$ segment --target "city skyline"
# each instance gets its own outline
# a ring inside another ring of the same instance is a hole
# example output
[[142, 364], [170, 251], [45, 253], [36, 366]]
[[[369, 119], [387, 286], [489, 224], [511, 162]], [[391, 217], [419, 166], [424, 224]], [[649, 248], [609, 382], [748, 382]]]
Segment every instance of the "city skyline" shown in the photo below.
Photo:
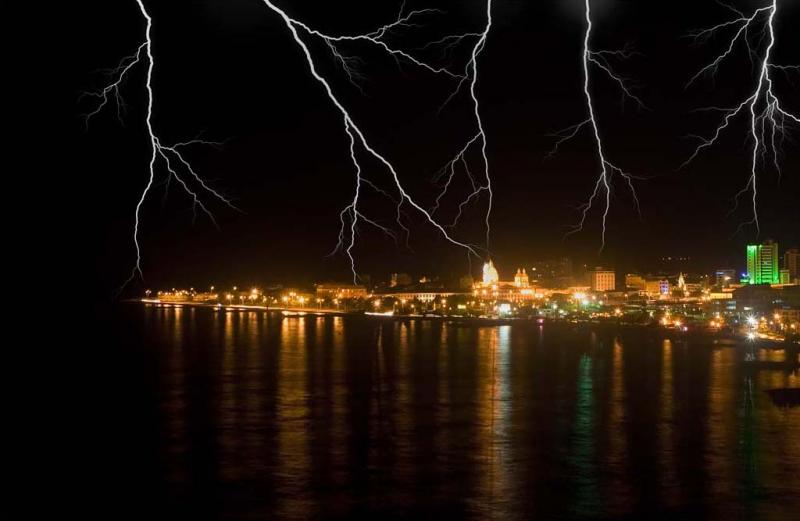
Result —
[[[747, 183], [747, 170], [742, 168], [741, 122], [735, 123], [716, 148], [704, 151], [680, 171], [694, 144], [688, 134], [705, 134], [713, 125], [694, 110], [718, 102], [712, 81], [699, 81], [686, 91], [685, 84], [724, 43], [723, 37], [701, 53], [685, 35], [725, 21], [731, 12], [713, 2], [693, 8], [689, 17], [674, 10], [654, 16], [655, 10], [622, 2], [598, 2], [593, 11], [592, 50], [627, 49], [614, 68], [647, 109], [607, 96], [615, 81], [592, 74], [598, 120], [606, 147], [625, 171], [649, 178], [635, 181], [643, 216], [620, 185], [612, 196], [605, 246], [601, 252], [600, 214], [589, 213], [584, 232], [564, 237], [576, 222], [597, 173], [588, 136], [581, 134], [561, 144], [559, 154], [546, 158], [558, 138], [551, 135], [580, 119], [585, 101], [581, 88], [581, 42], [585, 33], [584, 6], [577, 1], [568, 8], [562, 2], [493, 7], [493, 28], [481, 53], [476, 86], [485, 127], [494, 194], [489, 253], [506, 264], [524, 264], [526, 259], [567, 255], [588, 264], [653, 264], [649, 258], [691, 256], [710, 268], [738, 261], [732, 252], [757, 239], [756, 230], [739, 225], [748, 221], [747, 211], [730, 214], [733, 195]], [[169, 143], [199, 136], [220, 145], [185, 149], [198, 174], [242, 211], [213, 207], [217, 230], [200, 209], [195, 221], [190, 202], [175, 181], [165, 197], [165, 178], [160, 177], [141, 218], [145, 285], [182, 278], [253, 277], [266, 270], [282, 279], [299, 279], [318, 273], [325, 278], [341, 278], [349, 272], [346, 255], [326, 256], [336, 245], [341, 226], [339, 215], [355, 187], [346, 135], [284, 26], [256, 3], [235, 2], [193, 10], [179, 41], [167, 30], [180, 16], [180, 7], [153, 6], [153, 46], [165, 55], [153, 70], [154, 122]], [[400, 70], [367, 46], [345, 45], [347, 55], [360, 56], [365, 94], [356, 89], [311, 38], [309, 48], [326, 78], [369, 137], [397, 166], [402, 182], [424, 208], [432, 208], [444, 182], [440, 170], [469, 136], [472, 110], [467, 89], [432, 117], [453, 86], [406, 64]], [[101, 172], [118, 168], [107, 201], [93, 201], [107, 218], [99, 253], [106, 257], [104, 280], [110, 294], [117, 290], [131, 264], [131, 211], [146, 179], [147, 154], [142, 155], [143, 71], [134, 68], [120, 91], [127, 104], [119, 125], [113, 104], [87, 121], [75, 118], [82, 134], [78, 151], [99, 187], [109, 182]], [[468, 267], [464, 249], [450, 244], [410, 205], [403, 217], [410, 234], [395, 226], [396, 241], [363, 222], [354, 252], [357, 272], [432, 272], [438, 266]], [[783, 160], [785, 175], [762, 173], [761, 238], [772, 237], [782, 244], [798, 243], [796, 152], [788, 143]], [[99, 62], [112, 66], [135, 50], [145, 25], [134, 3], [124, 7], [98, 6], [94, 13], [121, 21], [99, 56], [90, 31], [80, 43], [88, 50], [78, 91], [91, 92], [105, 85], [102, 75], [91, 75]], [[322, 25], [328, 34], [350, 34], [397, 19], [399, 6], [340, 8], [323, 12], [298, 5], [291, 16]], [[412, 50], [437, 37], [480, 29], [486, 21], [486, 5], [436, 4], [444, 14], [421, 19], [416, 46], [401, 38], [391, 42]], [[773, 57], [789, 64], [796, 44], [784, 36], [797, 8], [782, 5]], [[458, 239], [482, 245], [481, 208], [466, 210]], [[522, 44], [542, 67], [519, 67], [510, 56]], [[387, 189], [381, 165], [364, 162], [365, 179]], [[737, 54], [719, 72], [721, 82], [743, 63]], [[252, 67], [265, 59], [286, 72], [273, 82], [269, 67]], [[449, 222], [455, 208], [442, 199], [441, 220]], [[450, 62], [454, 67], [469, 63], [456, 53]], [[89, 113], [96, 107], [83, 98], [79, 107]], [[430, 6], [406, 5], [406, 14]], [[656, 66], [668, 55], [671, 68]]]
[[[592, 272], [605, 270], [614, 273], [615, 279], [622, 282], [630, 275], [668, 276], [675, 278], [681, 275], [707, 278], [710, 282], [724, 276], [732, 284], [778, 284], [795, 283], [798, 277], [798, 247], [780, 249], [780, 245], [769, 239], [762, 244], [747, 245], [737, 261], [721, 264], [698, 263], [691, 256], [677, 257], [661, 257], [642, 265], [622, 264], [576, 263], [572, 258], [564, 256], [559, 257], [531, 259], [517, 264], [495, 264], [495, 258], [489, 258], [484, 264], [474, 263], [471, 270], [461, 272], [443, 267], [429, 271], [415, 272], [402, 270], [360, 274], [360, 280], [354, 284], [366, 287], [391, 286], [397, 285], [396, 277], [407, 281], [399, 285], [423, 282], [454, 287], [460, 285], [465, 276], [475, 280], [485, 279], [488, 268], [499, 277], [515, 280], [522, 276], [533, 285], [540, 285], [544, 279], [551, 287], [556, 280], [571, 280], [562, 286], [589, 284]], [[349, 283], [346, 276], [338, 278], [309, 273], [299, 277], [282, 279], [263, 273], [254, 277], [243, 277], [225, 280], [220, 277], [209, 277], [215, 286], [251, 285], [306, 286], [332, 283], [340, 285]], [[753, 270], [758, 264], [754, 252], [768, 247], [769, 253], [769, 277]], [[162, 284], [144, 285], [149, 288], [184, 287], [192, 286], [203, 287], [198, 281], [185, 280], [177, 281], [166, 280]]]

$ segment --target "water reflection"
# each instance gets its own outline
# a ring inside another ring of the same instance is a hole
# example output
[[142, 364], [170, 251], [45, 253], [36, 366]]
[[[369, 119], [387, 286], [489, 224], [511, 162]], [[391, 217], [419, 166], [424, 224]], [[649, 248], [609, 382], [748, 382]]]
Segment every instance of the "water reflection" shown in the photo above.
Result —
[[579, 517], [588, 517], [597, 511], [599, 504], [597, 481], [594, 410], [594, 399], [593, 376], [592, 372], [593, 360], [588, 354], [583, 354], [579, 362], [575, 403], [575, 409], [572, 432], [571, 461], [575, 491], [575, 500], [572, 506], [575, 514]]
[[[616, 334], [565, 325], [477, 327], [430, 321], [375, 321], [364, 318], [296, 317], [237, 311], [149, 307], [131, 316], [143, 329], [143, 339], [158, 353], [152, 381], [159, 409], [158, 444], [161, 448], [163, 494], [184, 517], [279, 518], [412, 518], [641, 517], [708, 514], [717, 517], [773, 517], [800, 507], [796, 492], [800, 487], [800, 410], [775, 407], [763, 389], [800, 384], [797, 374], [780, 368], [745, 366], [741, 348], [659, 338], [656, 333], [629, 331]], [[776, 360], [783, 352], [760, 350], [758, 360]]]
[[677, 474], [677, 457], [675, 429], [676, 416], [675, 405], [675, 387], [673, 379], [673, 344], [671, 339], [663, 339], [661, 346], [662, 351], [661, 360], [660, 390], [659, 399], [660, 406], [659, 415], [658, 444], [659, 462], [661, 501], [668, 508], [675, 508], [680, 500], [678, 494], [680, 485]]

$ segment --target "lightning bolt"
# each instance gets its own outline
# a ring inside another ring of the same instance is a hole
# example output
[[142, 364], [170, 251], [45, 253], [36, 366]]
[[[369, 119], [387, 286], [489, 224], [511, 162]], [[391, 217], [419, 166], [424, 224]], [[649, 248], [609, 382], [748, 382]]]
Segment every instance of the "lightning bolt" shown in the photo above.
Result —
[[[475, 193], [459, 206], [459, 215], [465, 204], [485, 190], [489, 192], [489, 206], [486, 213], [487, 247], [489, 236], [489, 216], [491, 209], [491, 189], [486, 152], [486, 137], [480, 117], [476, 92], [478, 56], [484, 47], [491, 23], [491, 0], [487, 0], [487, 22], [483, 31], [447, 35], [416, 49], [424, 50], [439, 46], [444, 54], [450, 53], [462, 42], [470, 38], [477, 39], [464, 72], [456, 72], [449, 67], [431, 64], [395, 44], [393, 36], [402, 30], [420, 26], [417, 21], [422, 17], [442, 13], [436, 9], [422, 9], [405, 12], [404, 1], [395, 20], [370, 32], [352, 35], [333, 35], [324, 33], [291, 16], [270, 0], [261, 0], [266, 7], [281, 18], [305, 59], [312, 77], [323, 87], [328, 99], [341, 115], [344, 132], [349, 138], [349, 156], [355, 170], [356, 183], [353, 199], [340, 213], [341, 226], [338, 243], [333, 253], [341, 251], [349, 258], [354, 281], [358, 279], [353, 251], [360, 222], [375, 227], [397, 242], [399, 237], [391, 228], [366, 215], [359, 206], [366, 188], [393, 201], [396, 209], [396, 223], [405, 234], [407, 247], [410, 231], [402, 220], [406, 206], [420, 213], [430, 225], [437, 229], [445, 240], [466, 250], [469, 255], [479, 256], [475, 246], [454, 238], [452, 228], [456, 225], [443, 225], [408, 193], [404, 187], [394, 165], [371, 145], [364, 132], [335, 93], [329, 81], [321, 75], [304, 38], [318, 38], [324, 42], [352, 85], [361, 90], [360, 82], [363, 76], [359, 69], [360, 59], [344, 54], [338, 46], [346, 42], [360, 42], [374, 46], [386, 53], [400, 66], [403, 62], [422, 68], [430, 73], [457, 81], [457, 87], [444, 104], [454, 97], [465, 83], [469, 83], [478, 130], [476, 136], [469, 141], [461, 153], [462, 161], [467, 148], [479, 142], [484, 163], [485, 183], [474, 187]], [[138, 275], [143, 277], [140, 232], [142, 208], [155, 183], [158, 164], [163, 163], [167, 175], [166, 186], [173, 178], [193, 200], [193, 211], [201, 210], [216, 226], [216, 221], [203, 198], [210, 196], [235, 209], [231, 201], [208, 185], [197, 173], [180, 149], [190, 145], [215, 143], [199, 139], [168, 145], [164, 145], [152, 125], [154, 96], [152, 82], [155, 63], [152, 50], [152, 20], [142, 0], [135, 0], [146, 23], [144, 40], [133, 55], [124, 58], [110, 73], [111, 79], [103, 89], [85, 94], [99, 100], [93, 110], [85, 115], [86, 123], [111, 103], [117, 103], [117, 117], [121, 121], [125, 106], [119, 90], [135, 66], [146, 62], [146, 77], [147, 107], [145, 121], [151, 149], [147, 181], [136, 205], [133, 238], [137, 261], [126, 284]], [[365, 153], [379, 161], [388, 171], [394, 195], [365, 177], [359, 158], [360, 153]]]
[[167, 174], [167, 183], [173, 178], [192, 199], [192, 207], [195, 217], [198, 207], [217, 227], [217, 222], [203, 199], [203, 194], [219, 201], [235, 210], [238, 210], [230, 200], [207, 184], [198, 174], [181, 150], [193, 145], [218, 145], [219, 143], [203, 140], [198, 138], [169, 145], [163, 144], [152, 124], [154, 97], [152, 81], [155, 62], [152, 51], [152, 19], [141, 0], [135, 0], [146, 23], [144, 39], [135, 53], [123, 59], [116, 68], [109, 71], [110, 81], [100, 91], [83, 93], [87, 97], [97, 98], [98, 102], [94, 109], [84, 116], [87, 127], [91, 118], [97, 115], [110, 103], [115, 103], [117, 107], [117, 117], [121, 122], [124, 101], [119, 90], [135, 66], [141, 63], [146, 63], [145, 89], [147, 94], [146, 113], [145, 121], [151, 152], [149, 161], [147, 182], [141, 193], [135, 208], [133, 238], [136, 260], [130, 276], [123, 284], [123, 288], [138, 275], [142, 277], [142, 250], [140, 242], [141, 213], [143, 206], [155, 183], [157, 164], [162, 161]]
[[[438, 210], [442, 199], [447, 192], [456, 174], [456, 165], [461, 164], [470, 183], [471, 191], [458, 205], [458, 210], [453, 220], [447, 227], [452, 228], [456, 227], [465, 207], [480, 196], [483, 192], [487, 192], [487, 204], [484, 219], [486, 229], [485, 248], [488, 253], [490, 246], [490, 218], [493, 200], [493, 196], [487, 151], [487, 138], [480, 112], [480, 106], [477, 94], [478, 70], [478, 59], [485, 47], [492, 24], [492, 5], [491, 0], [487, 0], [486, 6], [487, 16], [486, 23], [482, 32], [478, 33], [467, 33], [456, 38], [450, 37], [449, 44], [454, 44], [469, 36], [477, 37], [470, 56], [460, 80], [455, 89], [445, 101], [442, 107], [448, 104], [458, 94], [465, 83], [469, 82], [469, 93], [472, 105], [475, 122], [475, 133], [448, 163], [440, 171], [439, 179], [447, 175], [447, 179], [435, 201], [432, 213]], [[476, 182], [465, 156], [474, 145], [478, 147], [482, 161], [483, 173], [483, 183]]]
[[[786, 110], [775, 92], [771, 72], [777, 70], [784, 72], [800, 70], [798, 66], [777, 65], [772, 62], [772, 52], [776, 41], [774, 23], [778, 10], [778, 1], [774, 0], [768, 5], [755, 9], [748, 15], [730, 5], [719, 3], [734, 14], [734, 18], [690, 35], [696, 41], [704, 41], [727, 29], [735, 29], [724, 50], [694, 75], [687, 84], [687, 88], [703, 76], [714, 77], [722, 63], [735, 52], [736, 43], [741, 42], [746, 46], [748, 58], [758, 66], [758, 75], [755, 84], [747, 97], [734, 107], [706, 107], [699, 110], [721, 113], [721, 120], [709, 137], [696, 136], [700, 143], [680, 168], [685, 167], [703, 150], [715, 144], [724, 130], [728, 128], [735, 117], [744, 112], [749, 112], [749, 135], [753, 142], [749, 176], [745, 187], [735, 195], [732, 212], [736, 210], [740, 197], [749, 191], [751, 195], [752, 219], [740, 225], [753, 224], [760, 235], [760, 225], [758, 215], [758, 168], [759, 158], [764, 164], [769, 153], [772, 157], [772, 162], [777, 174], [781, 175], [780, 159], [781, 147], [786, 131], [786, 125], [800, 122], [800, 117]], [[749, 37], [751, 33], [759, 36], [759, 44], [766, 40], [762, 55], [751, 44]]]
[[[292, 17], [285, 11], [269, 0], [261, 0], [266, 7], [281, 18], [305, 58], [310, 74], [323, 87], [328, 99], [341, 115], [344, 129], [350, 141], [349, 153], [356, 175], [356, 186], [353, 199], [340, 213], [341, 228], [337, 245], [333, 252], [342, 251], [349, 259], [354, 282], [358, 281], [355, 259], [353, 255], [359, 220], [371, 225], [393, 237], [397, 237], [389, 228], [366, 216], [359, 208], [363, 187], [367, 185], [393, 200], [396, 206], [397, 223], [406, 233], [407, 239], [409, 230], [401, 221], [402, 207], [407, 205], [416, 211], [450, 243], [465, 249], [469, 255], [479, 256], [475, 246], [454, 238], [447, 226], [442, 224], [407, 192], [394, 165], [371, 145], [364, 132], [335, 93], [329, 81], [320, 74], [313, 57], [301, 34], [319, 38], [324, 41], [346, 73], [352, 84], [360, 74], [352, 69], [353, 59], [345, 57], [336, 47], [338, 43], [349, 41], [365, 42], [377, 46], [399, 63], [403, 60], [437, 75], [441, 75], [458, 80], [457, 91], [464, 82], [469, 81], [482, 144], [482, 155], [486, 159], [486, 140], [478, 110], [478, 102], [475, 92], [477, 80], [477, 57], [484, 46], [491, 22], [490, 10], [492, 1], [486, 2], [489, 13], [487, 24], [472, 51], [470, 59], [463, 75], [447, 68], [434, 66], [389, 43], [386, 38], [391, 32], [401, 27], [410, 27], [414, 18], [439, 11], [430, 9], [412, 11], [403, 16], [403, 5], [396, 20], [369, 33], [343, 36], [328, 35]], [[393, 189], [397, 194], [394, 198], [387, 192], [376, 187], [374, 183], [365, 181], [356, 148], [361, 149], [382, 164], [388, 172]], [[450, 47], [477, 33], [465, 33], [446, 36], [430, 44], [440, 44]], [[485, 161], [487, 177], [487, 190], [491, 191], [488, 177], [488, 161]]]
[[560, 145], [573, 138], [585, 127], [591, 128], [600, 170], [592, 191], [586, 203], [578, 207], [580, 214], [580, 221], [567, 232], [566, 236], [582, 231], [586, 219], [596, 200], [603, 199], [601, 246], [601, 252], [605, 245], [608, 216], [611, 204], [611, 198], [614, 176], [621, 178], [632, 195], [637, 211], [641, 215], [638, 197], [633, 182], [640, 178], [628, 173], [608, 160], [599, 128], [590, 86], [590, 63], [596, 67], [620, 89], [623, 99], [631, 99], [640, 108], [646, 108], [641, 99], [634, 94], [627, 84], [625, 79], [614, 72], [609, 61], [609, 57], [629, 58], [636, 53], [626, 48], [621, 50], [605, 50], [595, 51], [591, 50], [590, 42], [593, 28], [590, 0], [584, 0], [585, 28], [582, 52], [583, 82], [583, 92], [586, 103], [587, 119], [553, 134], [557, 140], [548, 157], [556, 154]]

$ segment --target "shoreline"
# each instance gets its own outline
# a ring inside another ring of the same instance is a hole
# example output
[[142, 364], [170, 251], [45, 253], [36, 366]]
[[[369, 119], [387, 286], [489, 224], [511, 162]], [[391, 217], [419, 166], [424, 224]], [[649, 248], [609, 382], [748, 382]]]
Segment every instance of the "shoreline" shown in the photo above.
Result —
[[[581, 327], [609, 327], [627, 329], [658, 331], [669, 338], [689, 338], [708, 337], [716, 340], [740, 342], [749, 340], [745, 334], [727, 333], [705, 329], [693, 329], [689, 331], [683, 331], [672, 328], [664, 328], [654, 324], [642, 324], [608, 321], [576, 320], [540, 317], [484, 317], [449, 315], [381, 313], [320, 308], [306, 308], [233, 304], [228, 305], [186, 301], [188, 302], [162, 301], [155, 299], [127, 299], [122, 302], [136, 303], [165, 308], [207, 308], [215, 311], [238, 312], [254, 312], [278, 314], [286, 318], [298, 318], [310, 316], [353, 317], [360, 317], [377, 320], [408, 321], [431, 321], [467, 325], [490, 327], [504, 325], [571, 325]], [[789, 344], [798, 344], [798, 341], [760, 336], [756, 340], [761, 347], [782, 348]]]

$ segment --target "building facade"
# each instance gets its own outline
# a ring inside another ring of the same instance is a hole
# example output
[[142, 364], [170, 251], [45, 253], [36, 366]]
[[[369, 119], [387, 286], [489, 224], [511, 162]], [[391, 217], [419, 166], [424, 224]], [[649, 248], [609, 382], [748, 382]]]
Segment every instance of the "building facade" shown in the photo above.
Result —
[[590, 284], [591, 290], [596, 292], [611, 291], [615, 290], [615, 273], [613, 270], [609, 270], [598, 267], [590, 273]]
[[625, 281], [626, 288], [630, 290], [642, 291], [646, 290], [646, 280], [643, 276], [636, 274], [626, 274]]
[[347, 299], [353, 299], [366, 298], [368, 293], [366, 286], [329, 283], [324, 284], [318, 284], [316, 287], [316, 298]]
[[778, 263], [778, 244], [772, 241], [766, 241], [764, 244], [748, 245], [746, 249], [747, 277], [749, 284], [776, 284], [780, 283], [780, 279]]
[[491, 260], [490, 260], [483, 265], [481, 282], [473, 284], [473, 296], [480, 299], [489, 300], [503, 300], [513, 302], [520, 302], [533, 300], [538, 296], [531, 284], [526, 271], [524, 268], [518, 268], [513, 281], [504, 281], [500, 280], [499, 273]]
[[648, 279], [646, 282], [646, 288], [645, 290], [648, 296], [656, 298], [665, 297], [669, 295], [671, 288], [670, 283], [668, 279]]

